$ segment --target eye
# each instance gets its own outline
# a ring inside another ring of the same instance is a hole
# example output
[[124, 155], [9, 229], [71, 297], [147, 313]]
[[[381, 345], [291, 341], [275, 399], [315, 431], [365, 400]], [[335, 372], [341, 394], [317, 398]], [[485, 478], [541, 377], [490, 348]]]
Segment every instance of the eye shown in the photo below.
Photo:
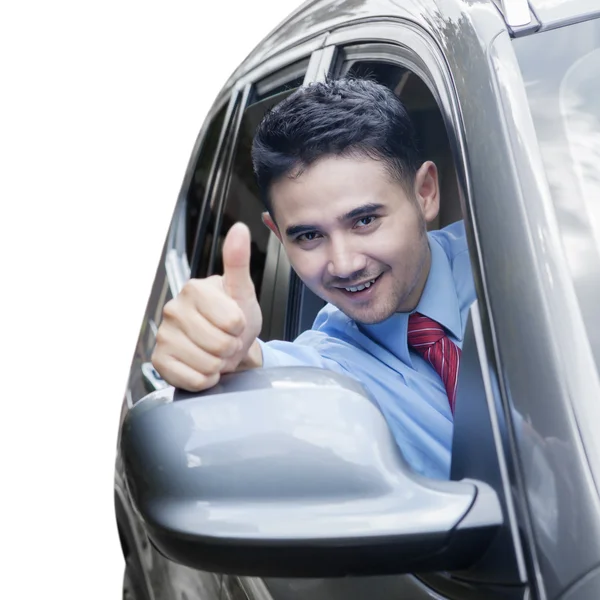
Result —
[[356, 224], [357, 227], [366, 227], [374, 222], [377, 217], [374, 215], [369, 215], [359, 219]]
[[310, 231], [299, 235], [296, 239], [297, 242], [309, 242], [315, 240], [319, 236], [318, 232], [314, 231]]

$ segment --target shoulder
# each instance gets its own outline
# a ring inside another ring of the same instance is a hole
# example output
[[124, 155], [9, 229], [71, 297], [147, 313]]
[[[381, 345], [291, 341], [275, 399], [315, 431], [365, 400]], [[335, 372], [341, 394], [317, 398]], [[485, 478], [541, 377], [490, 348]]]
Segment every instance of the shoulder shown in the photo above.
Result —
[[442, 247], [447, 255], [453, 278], [455, 287], [461, 306], [469, 306], [476, 298], [472, 267], [466, 237], [464, 222], [461, 220], [446, 227], [438, 231], [430, 232], [430, 237], [438, 242]]
[[328, 303], [319, 311], [312, 326], [312, 330], [316, 330], [329, 335], [345, 331], [350, 327], [353, 321], [341, 311], [333, 305]]
[[352, 320], [347, 317], [340, 311], [333, 306], [328, 304], [319, 312], [311, 329], [302, 332], [293, 342], [289, 341], [272, 340], [267, 342], [259, 342], [263, 351], [263, 366], [290, 366], [294, 365], [315, 366], [341, 372], [349, 372], [347, 360], [352, 357], [355, 349], [348, 332], [351, 327]]
[[353, 345], [352, 334], [354, 330], [353, 321], [336, 307], [330, 304], [326, 304], [318, 313], [311, 328], [300, 334], [294, 341], [294, 343], [307, 344], [318, 347], [323, 350], [332, 346], [345, 346], [349, 344]]
[[434, 240], [441, 245], [451, 262], [452, 262], [457, 255], [468, 251], [464, 221], [460, 220], [439, 230], [429, 232], [430, 239]]
[[317, 315], [311, 329], [304, 331], [295, 339], [293, 343], [309, 345], [315, 347], [325, 356], [338, 359], [342, 356], [346, 359], [356, 351], [357, 347], [355, 337], [356, 327], [354, 321], [334, 306], [330, 304], [326, 304]]

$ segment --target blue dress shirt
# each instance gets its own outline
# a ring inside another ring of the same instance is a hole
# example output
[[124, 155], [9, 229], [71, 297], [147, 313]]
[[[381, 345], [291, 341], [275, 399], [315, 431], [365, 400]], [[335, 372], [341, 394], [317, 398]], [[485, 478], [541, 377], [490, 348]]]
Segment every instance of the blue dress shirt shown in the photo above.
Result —
[[[293, 342], [273, 341], [261, 344], [264, 367], [303, 365], [330, 369], [358, 379], [377, 402], [406, 460], [415, 471], [426, 476], [445, 479], [449, 478], [453, 422], [448, 399], [441, 379], [430, 364], [407, 346], [408, 313], [396, 313], [383, 322], [373, 325], [358, 324], [329, 303], [318, 314], [311, 330], [304, 332]], [[445, 326], [450, 338], [461, 348], [470, 305], [476, 298], [463, 222], [459, 221], [443, 229], [428, 233], [431, 255], [431, 268], [422, 296], [415, 310]]]

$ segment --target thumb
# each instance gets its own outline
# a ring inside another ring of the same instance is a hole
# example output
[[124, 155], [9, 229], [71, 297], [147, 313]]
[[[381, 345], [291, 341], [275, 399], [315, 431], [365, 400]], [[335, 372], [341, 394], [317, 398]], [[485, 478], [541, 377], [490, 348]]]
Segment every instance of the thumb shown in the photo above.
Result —
[[223, 262], [223, 285], [226, 292], [229, 296], [235, 300], [247, 300], [250, 294], [255, 294], [252, 280], [250, 274], [250, 252], [251, 238], [249, 229], [245, 224], [238, 222], [231, 227], [225, 238], [222, 252]]

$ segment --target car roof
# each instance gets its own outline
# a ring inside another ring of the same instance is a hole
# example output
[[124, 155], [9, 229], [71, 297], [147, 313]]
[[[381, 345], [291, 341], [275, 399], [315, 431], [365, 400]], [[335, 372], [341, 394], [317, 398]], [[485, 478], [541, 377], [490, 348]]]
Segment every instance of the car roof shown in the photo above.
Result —
[[[455, 19], [456, 15], [469, 14], [482, 9], [495, 14], [498, 24], [505, 27], [515, 35], [523, 35], [547, 30], [600, 16], [600, 0], [306, 0], [258, 44], [229, 78], [217, 98], [216, 106], [226, 97], [233, 84], [247, 73], [272, 57], [305, 41], [316, 38], [341, 27], [374, 19], [396, 20], [401, 19], [415, 22], [428, 31], [439, 30], [442, 21]], [[519, 24], [524, 15], [532, 21], [525, 25]]]
[[534, 21], [537, 16], [536, 30], [544, 30], [587, 19], [600, 14], [600, 0], [529, 0], [505, 0], [307, 0], [291, 14], [262, 41], [248, 57], [243, 65], [245, 71], [271, 56], [305, 39], [350, 23], [375, 18], [383, 18], [404, 17], [407, 12], [415, 15], [434, 15], [447, 14], [449, 5], [453, 5], [457, 9], [467, 12], [476, 4], [496, 7], [507, 25], [511, 26], [511, 15], [523, 14], [523, 9], [527, 12], [532, 9]]

